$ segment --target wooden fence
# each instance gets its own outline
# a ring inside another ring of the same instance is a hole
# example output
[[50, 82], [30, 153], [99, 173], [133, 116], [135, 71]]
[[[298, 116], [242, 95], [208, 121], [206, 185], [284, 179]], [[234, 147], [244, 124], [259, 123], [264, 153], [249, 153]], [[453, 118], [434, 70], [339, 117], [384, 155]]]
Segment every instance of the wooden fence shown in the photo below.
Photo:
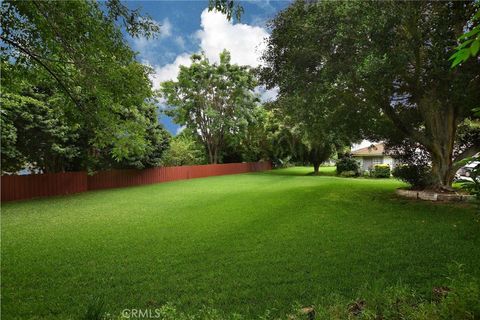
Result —
[[256, 163], [241, 163], [219, 164], [189, 166], [169, 167], [159, 167], [140, 170], [113, 170], [97, 172], [95, 175], [89, 175], [85, 172], [72, 172], [28, 175], [9, 175], [1, 176], [1, 202], [9, 201], [69, 194], [84, 192], [90, 190], [94, 190], [125, 187], [204, 177], [271, 170], [271, 162], [258, 162]]

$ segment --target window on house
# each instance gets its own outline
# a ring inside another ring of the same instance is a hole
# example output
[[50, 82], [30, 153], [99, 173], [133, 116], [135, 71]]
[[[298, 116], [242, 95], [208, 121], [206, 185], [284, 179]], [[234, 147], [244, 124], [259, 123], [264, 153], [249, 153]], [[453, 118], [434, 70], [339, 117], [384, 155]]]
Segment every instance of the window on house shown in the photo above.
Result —
[[372, 159], [372, 164], [373, 166], [378, 164], [382, 164], [383, 162], [383, 158], [381, 157], [376, 157]]

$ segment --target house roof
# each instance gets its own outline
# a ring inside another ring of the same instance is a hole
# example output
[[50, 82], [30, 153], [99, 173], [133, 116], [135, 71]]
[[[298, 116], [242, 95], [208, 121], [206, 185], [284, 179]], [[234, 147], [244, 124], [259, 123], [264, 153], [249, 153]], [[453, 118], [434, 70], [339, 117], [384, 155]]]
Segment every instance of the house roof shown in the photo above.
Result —
[[370, 145], [372, 146], [362, 148], [351, 152], [352, 156], [382, 156], [385, 154], [385, 150], [384, 143], [379, 143], [375, 144]]

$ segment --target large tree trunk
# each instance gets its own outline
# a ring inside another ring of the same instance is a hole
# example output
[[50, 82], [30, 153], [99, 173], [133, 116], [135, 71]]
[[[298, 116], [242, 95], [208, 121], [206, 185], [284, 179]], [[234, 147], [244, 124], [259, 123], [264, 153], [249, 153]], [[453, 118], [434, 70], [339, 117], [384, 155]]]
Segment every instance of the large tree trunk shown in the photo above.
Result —
[[431, 153], [432, 159], [432, 188], [439, 190], [452, 190], [451, 186], [453, 181], [454, 173], [455, 175], [454, 168], [452, 158], [452, 154], [441, 154]]
[[422, 105], [420, 109], [425, 122], [425, 126], [424, 145], [430, 154], [432, 163], [432, 188], [438, 190], [445, 190], [452, 191], [452, 184], [454, 175], [453, 154], [454, 146], [457, 130], [458, 122], [455, 108], [449, 105], [444, 105], [436, 95], [436, 91], [432, 89], [422, 101]]

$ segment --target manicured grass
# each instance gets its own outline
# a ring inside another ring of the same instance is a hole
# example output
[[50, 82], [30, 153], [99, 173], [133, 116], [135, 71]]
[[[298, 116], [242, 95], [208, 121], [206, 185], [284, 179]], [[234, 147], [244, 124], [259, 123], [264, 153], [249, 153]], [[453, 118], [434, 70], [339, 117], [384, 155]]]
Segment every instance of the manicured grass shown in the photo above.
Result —
[[2, 315], [6, 318], [29, 318], [64, 319], [77, 317], [83, 313], [92, 296], [104, 298], [109, 313], [118, 314], [125, 308], [154, 308], [172, 301], [181, 311], [194, 312], [205, 304], [225, 312], [235, 312], [251, 316], [272, 308], [280, 315], [296, 302], [306, 306], [337, 294], [353, 299], [361, 286], [381, 281], [389, 285], [402, 281], [424, 294], [430, 294], [432, 286], [441, 284], [447, 272], [447, 264], [454, 262], [463, 263], [467, 272], [480, 277], [480, 227], [472, 206], [431, 203], [395, 198], [393, 191], [402, 184], [394, 180], [351, 179], [328, 176], [330, 168], [322, 168], [323, 176], [309, 176], [310, 168], [290, 168], [263, 173], [234, 175], [86, 193], [70, 196], [2, 204], [2, 285]]

